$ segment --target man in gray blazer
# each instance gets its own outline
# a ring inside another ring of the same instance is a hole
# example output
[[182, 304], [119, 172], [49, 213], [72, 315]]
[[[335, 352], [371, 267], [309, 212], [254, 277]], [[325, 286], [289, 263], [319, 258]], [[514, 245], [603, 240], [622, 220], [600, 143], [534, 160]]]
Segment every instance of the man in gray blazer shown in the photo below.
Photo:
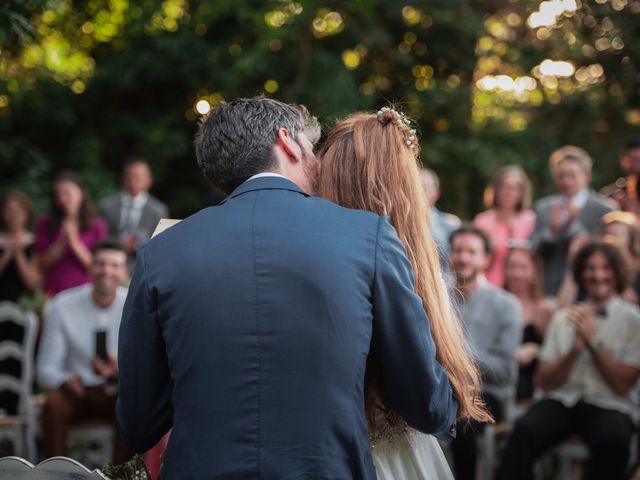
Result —
[[121, 178], [122, 192], [106, 198], [99, 204], [99, 213], [107, 220], [110, 235], [122, 241], [126, 247], [130, 255], [134, 255], [139, 244], [151, 237], [160, 219], [168, 217], [168, 207], [162, 202], [148, 193], [153, 181], [152, 175], [148, 164], [143, 157], [137, 156], [127, 159], [123, 165]]
[[531, 238], [532, 248], [536, 249], [543, 259], [544, 269], [543, 287], [546, 294], [556, 295], [567, 270], [567, 258], [571, 242], [578, 236], [591, 234], [598, 228], [602, 216], [613, 209], [610, 200], [588, 188], [591, 182], [592, 160], [586, 151], [578, 147], [567, 145], [553, 152], [550, 158], [550, 167], [558, 193], [540, 199], [536, 204], [536, 223]]

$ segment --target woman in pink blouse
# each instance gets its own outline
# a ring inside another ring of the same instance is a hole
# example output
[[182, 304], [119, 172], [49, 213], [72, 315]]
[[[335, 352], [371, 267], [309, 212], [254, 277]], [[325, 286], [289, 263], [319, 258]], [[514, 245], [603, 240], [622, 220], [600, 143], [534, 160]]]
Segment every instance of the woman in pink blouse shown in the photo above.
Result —
[[510, 247], [526, 245], [535, 223], [535, 213], [530, 209], [531, 201], [531, 187], [530, 182], [523, 170], [519, 166], [509, 165], [501, 168], [495, 173], [485, 193], [485, 202], [491, 207], [475, 217], [474, 224], [486, 232], [491, 238], [495, 253], [492, 263], [486, 274], [487, 279], [494, 285], [501, 287], [504, 283], [504, 265]]
[[91, 249], [94, 245], [107, 237], [107, 225], [103, 219], [95, 215], [91, 201], [82, 183], [74, 173], [66, 171], [54, 177], [50, 212], [39, 217], [36, 227], [36, 242], [35, 246], [39, 266], [44, 274], [44, 292], [51, 296], [61, 291], [90, 282], [87, 271], [92, 259]]

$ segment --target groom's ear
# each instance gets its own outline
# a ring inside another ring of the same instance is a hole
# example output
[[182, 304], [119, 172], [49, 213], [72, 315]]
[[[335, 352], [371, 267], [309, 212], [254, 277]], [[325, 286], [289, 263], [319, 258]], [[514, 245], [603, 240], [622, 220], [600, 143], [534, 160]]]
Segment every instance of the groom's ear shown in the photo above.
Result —
[[280, 128], [276, 135], [276, 144], [292, 163], [296, 163], [301, 160], [302, 156], [302, 151], [300, 145], [294, 139], [290, 133], [286, 128]]

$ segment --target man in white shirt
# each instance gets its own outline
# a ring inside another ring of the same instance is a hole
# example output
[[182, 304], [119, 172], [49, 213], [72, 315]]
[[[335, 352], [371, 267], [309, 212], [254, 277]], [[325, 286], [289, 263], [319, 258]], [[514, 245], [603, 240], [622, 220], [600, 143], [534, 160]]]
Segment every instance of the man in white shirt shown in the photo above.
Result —
[[550, 157], [550, 167], [558, 193], [540, 199], [536, 204], [536, 223], [531, 238], [532, 248], [536, 249], [543, 259], [544, 267], [543, 287], [546, 294], [556, 295], [567, 269], [567, 258], [570, 244], [578, 235], [591, 234], [599, 227], [602, 216], [613, 209], [611, 203], [604, 197], [591, 190], [589, 186], [591, 181], [592, 159], [586, 151], [578, 147], [567, 145], [553, 152]]
[[[50, 456], [65, 455], [67, 451], [67, 441], [69, 426], [75, 422], [88, 418], [97, 418], [115, 421], [117, 366], [116, 358], [119, 327], [127, 291], [122, 285], [127, 278], [127, 253], [123, 246], [117, 243], [106, 241], [96, 245], [90, 270], [92, 283], [64, 291], [52, 299], [45, 309], [44, 318], [44, 330], [37, 362], [37, 379], [40, 385], [48, 390], [47, 398], [42, 417], [45, 455]], [[127, 460], [128, 453], [122, 442], [117, 440], [114, 458], [117, 464]]]
[[546, 393], [546, 397], [534, 405], [517, 423], [504, 455], [498, 479], [533, 479], [532, 466], [536, 458], [548, 448], [573, 434], [580, 435], [590, 449], [589, 479], [622, 479], [628, 462], [633, 427], [631, 414], [633, 409], [632, 391], [640, 375], [640, 312], [637, 307], [621, 299], [619, 295], [629, 283], [630, 272], [620, 251], [614, 245], [595, 240], [584, 246], [578, 253], [574, 262], [574, 279], [587, 295], [587, 303], [574, 305], [558, 311], [552, 321], [539, 355], [538, 384]]
[[105, 199], [100, 203], [99, 212], [107, 221], [110, 235], [121, 240], [130, 254], [134, 256], [138, 246], [142, 242], [150, 238], [160, 219], [168, 217], [169, 213], [166, 205], [148, 192], [152, 185], [153, 179], [149, 166], [144, 158], [137, 156], [128, 159], [123, 165], [121, 179], [122, 191]]

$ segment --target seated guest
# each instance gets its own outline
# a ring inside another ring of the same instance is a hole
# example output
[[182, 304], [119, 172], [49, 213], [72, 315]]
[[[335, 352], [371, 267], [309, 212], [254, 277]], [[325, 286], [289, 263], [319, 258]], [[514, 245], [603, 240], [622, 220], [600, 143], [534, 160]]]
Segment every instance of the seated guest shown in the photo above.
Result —
[[134, 256], [139, 244], [151, 237], [160, 219], [165, 218], [169, 215], [167, 206], [148, 192], [153, 182], [151, 171], [148, 164], [144, 158], [137, 156], [128, 159], [123, 165], [121, 177], [122, 191], [103, 200], [99, 206], [99, 212], [108, 222], [109, 232], [112, 237], [120, 239], [126, 247], [130, 255]]
[[430, 169], [422, 168], [420, 172], [421, 183], [426, 195], [430, 209], [430, 224], [431, 234], [438, 248], [442, 264], [448, 268], [449, 248], [449, 237], [451, 233], [460, 227], [461, 223], [460, 219], [455, 215], [439, 210], [436, 205], [441, 193], [440, 188], [439, 179], [436, 173]]
[[[632, 274], [631, 284], [621, 293], [621, 297], [632, 303], [637, 303], [640, 296], [640, 264], [638, 238], [637, 217], [632, 213], [615, 210], [606, 214], [602, 218], [600, 232], [604, 240], [615, 243], [621, 250], [629, 263]], [[586, 297], [585, 292], [579, 290], [570, 271], [565, 276], [558, 293], [557, 307], [566, 307], [577, 301], [584, 301]], [[569, 250], [568, 258], [570, 263], [576, 252], [590, 240], [592, 236], [584, 235], [578, 235], [573, 240]]]
[[107, 237], [107, 227], [105, 221], [94, 214], [92, 203], [86, 190], [79, 178], [72, 172], [66, 171], [57, 175], [53, 181], [50, 212], [39, 218], [36, 228], [36, 242], [35, 247], [39, 266], [44, 273], [44, 292], [52, 296], [64, 290], [91, 282], [88, 272], [92, 262], [91, 248]]
[[[31, 201], [25, 193], [18, 191], [12, 191], [3, 196], [0, 202], [0, 301], [18, 302], [24, 295], [33, 291], [40, 282], [40, 273], [33, 259], [33, 253], [34, 235], [27, 229], [32, 220], [33, 214]], [[0, 341], [7, 340], [22, 343], [24, 338], [24, 328], [10, 321], [0, 321]], [[17, 414], [19, 398], [13, 391], [0, 387], [0, 411], [13, 415]], [[12, 359], [0, 358], [0, 377], [7, 375], [14, 378], [19, 378], [22, 370], [22, 362]]]
[[523, 313], [523, 334], [522, 343], [518, 349], [517, 358], [519, 368], [516, 399], [520, 400], [531, 399], [533, 395], [533, 377], [537, 364], [537, 358], [540, 346], [544, 337], [554, 306], [552, 302], [545, 297], [541, 287], [542, 269], [540, 260], [535, 252], [527, 248], [517, 247], [510, 250], [506, 260], [504, 289], [515, 295], [521, 304]]
[[[48, 390], [42, 417], [45, 456], [67, 455], [68, 428], [77, 421], [89, 418], [97, 418], [115, 422], [115, 415], [117, 368], [116, 357], [119, 326], [127, 291], [121, 284], [127, 279], [126, 250], [119, 244], [107, 241], [95, 245], [90, 269], [91, 284], [73, 288], [61, 293], [52, 299], [45, 309], [45, 324], [37, 364], [37, 379], [41, 386]], [[119, 435], [115, 437], [114, 463], [123, 463], [129, 455]], [[98, 347], [102, 342], [104, 351]], [[100, 342], [99, 336], [103, 336], [104, 341]]]
[[41, 277], [33, 258], [34, 236], [28, 229], [33, 217], [33, 212], [31, 200], [24, 192], [14, 191], [5, 195], [0, 202], [0, 301], [9, 301], [16, 302], [25, 294], [33, 291], [39, 284]]
[[632, 271], [632, 283], [622, 294], [623, 298], [632, 303], [637, 304], [640, 298], [640, 233], [638, 229], [638, 220], [635, 214], [629, 212], [613, 211], [602, 217], [602, 232], [604, 240], [610, 240], [616, 243], [619, 248], [624, 252], [630, 262], [629, 265]]
[[[482, 396], [490, 412], [498, 421], [504, 418], [505, 404], [512, 395], [515, 387], [517, 371], [516, 352], [520, 343], [522, 331], [522, 308], [517, 299], [511, 294], [488, 283], [483, 274], [490, 263], [492, 253], [490, 240], [483, 231], [473, 226], [464, 226], [452, 233], [450, 239], [451, 261], [456, 280], [456, 300], [461, 312], [463, 325], [471, 351], [483, 378]], [[452, 442], [456, 479], [461, 480], [474, 478], [477, 453], [476, 442], [481, 423], [462, 421], [458, 423], [457, 438]]]
[[594, 236], [584, 233], [575, 236], [570, 243], [566, 262], [567, 268], [564, 276], [557, 293], [555, 303], [556, 309], [564, 308], [573, 304], [578, 301], [584, 301], [586, 297], [585, 292], [579, 292], [576, 284], [573, 278], [573, 265], [577, 252], [585, 245], [595, 238]]
[[584, 246], [576, 255], [573, 270], [575, 281], [586, 293], [586, 302], [562, 309], [554, 315], [539, 355], [538, 384], [547, 394], [519, 419], [508, 443], [498, 475], [500, 480], [533, 479], [532, 467], [535, 459], [547, 449], [571, 435], [579, 435], [588, 446], [590, 453], [589, 479], [622, 479], [628, 462], [633, 425], [630, 415], [633, 408], [632, 391], [640, 375], [640, 313], [637, 307], [626, 302], [619, 295], [629, 283], [629, 271], [620, 250], [610, 244], [600, 241], [593, 241]]
[[501, 168], [495, 173], [485, 193], [485, 200], [490, 208], [474, 217], [474, 224], [486, 232], [490, 238], [494, 249], [494, 254], [492, 263], [485, 274], [488, 281], [497, 287], [502, 287], [504, 283], [504, 270], [505, 260], [510, 247], [523, 245], [527, 244], [535, 223], [535, 214], [531, 209], [531, 184], [523, 170], [519, 166], [509, 165]]
[[537, 250], [543, 259], [544, 276], [543, 287], [546, 294], [556, 296], [567, 269], [566, 261], [570, 244], [575, 237], [581, 234], [591, 234], [598, 228], [602, 216], [613, 209], [609, 200], [589, 189], [591, 178], [592, 160], [588, 153], [582, 149], [574, 146], [566, 146], [554, 151], [550, 157], [550, 165], [558, 193], [541, 199], [536, 204], [536, 223], [531, 238], [532, 247]]
[[640, 178], [640, 138], [636, 137], [629, 140], [625, 145], [621, 153], [619, 162], [625, 177], [618, 178], [615, 182], [602, 188], [600, 193], [613, 199], [619, 204], [621, 210], [630, 212], [636, 215], [640, 214], [639, 190], [640, 186], [638, 182]]

